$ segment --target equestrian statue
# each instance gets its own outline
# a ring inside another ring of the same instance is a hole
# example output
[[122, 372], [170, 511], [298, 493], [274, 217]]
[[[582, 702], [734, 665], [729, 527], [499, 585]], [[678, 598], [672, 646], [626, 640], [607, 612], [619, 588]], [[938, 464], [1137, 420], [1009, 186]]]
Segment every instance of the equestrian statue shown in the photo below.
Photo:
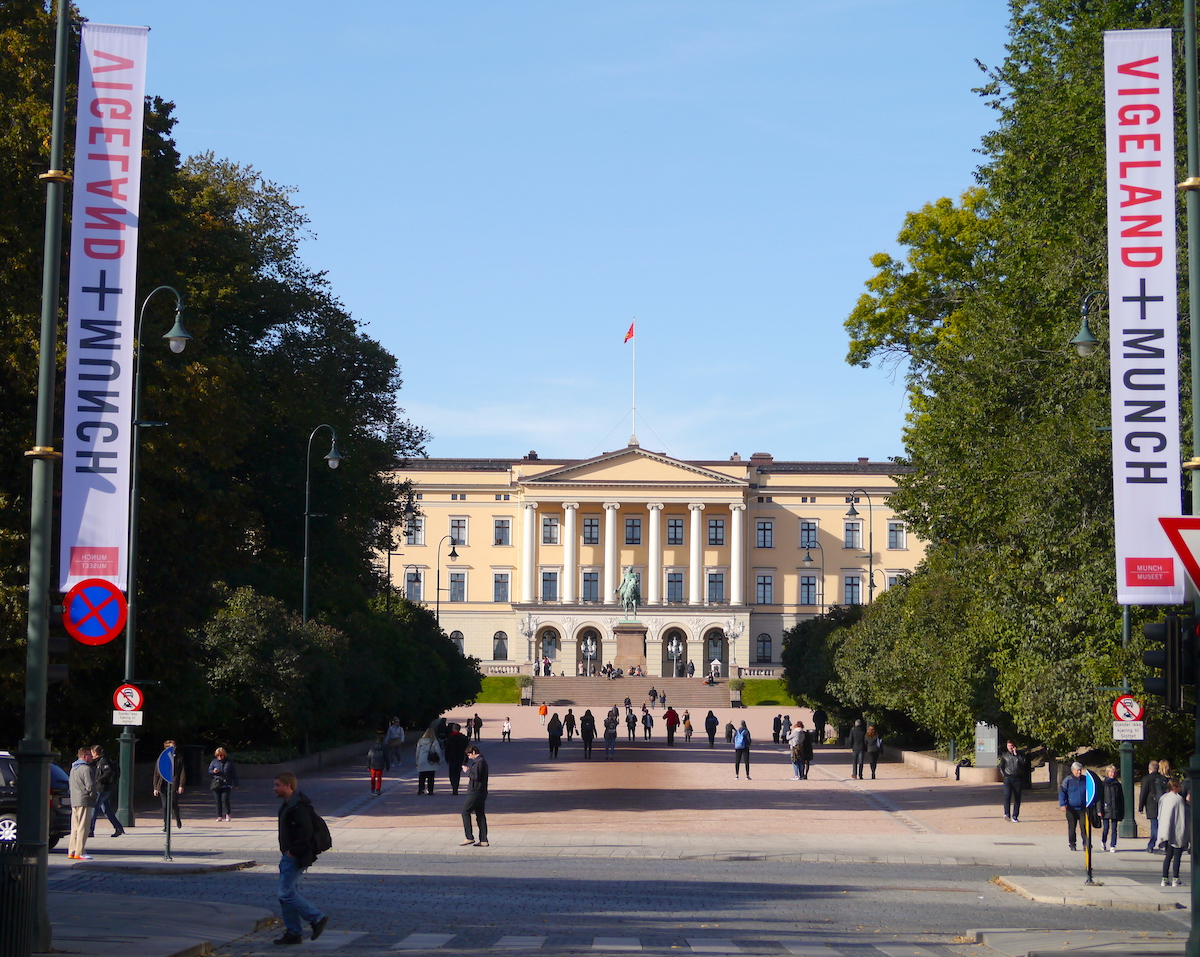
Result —
[[631, 568], [627, 568], [615, 593], [624, 609], [628, 620], [636, 620], [637, 608], [641, 601], [640, 586], [640, 576]]

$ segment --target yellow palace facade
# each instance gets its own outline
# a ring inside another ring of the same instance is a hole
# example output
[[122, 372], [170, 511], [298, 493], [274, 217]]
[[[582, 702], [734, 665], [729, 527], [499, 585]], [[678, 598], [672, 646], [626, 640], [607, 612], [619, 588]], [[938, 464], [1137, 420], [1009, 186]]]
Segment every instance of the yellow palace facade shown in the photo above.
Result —
[[481, 658], [485, 674], [525, 673], [548, 657], [555, 674], [575, 675], [616, 659], [616, 628], [628, 619], [614, 592], [629, 568], [640, 578], [641, 602], [635, 617], [646, 633], [639, 662], [653, 677], [682, 672], [690, 661], [699, 673], [719, 661], [722, 675], [778, 675], [783, 631], [836, 605], [869, 602], [916, 567], [925, 550], [888, 507], [894, 464], [778, 461], [764, 453], [713, 461], [683, 461], [633, 445], [584, 460], [543, 459], [533, 452], [521, 459], [417, 459], [394, 471], [396, 481], [412, 479], [419, 516], [385, 560], [394, 590], [435, 610], [444, 629], [466, 654]]

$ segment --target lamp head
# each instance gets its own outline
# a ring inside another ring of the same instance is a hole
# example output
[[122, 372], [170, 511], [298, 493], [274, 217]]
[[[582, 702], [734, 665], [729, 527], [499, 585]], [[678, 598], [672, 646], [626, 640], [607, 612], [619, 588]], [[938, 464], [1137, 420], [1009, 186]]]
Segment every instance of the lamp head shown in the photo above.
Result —
[[336, 436], [331, 443], [331, 448], [328, 454], [324, 457], [327, 464], [330, 469], [337, 469], [342, 461], [342, 457], [339, 452], [336, 445]]
[[171, 351], [177, 354], [182, 353], [186, 347], [187, 342], [192, 338], [187, 332], [182, 323], [182, 305], [177, 308], [173, 327], [162, 337], [168, 340]]
[[1082, 319], [1080, 328], [1077, 334], [1070, 342], [1075, 348], [1079, 356], [1085, 358], [1091, 356], [1097, 349], [1099, 342], [1090, 329], [1085, 311]]
[[846, 518], [857, 518], [860, 514], [855, 507], [852, 498], [850, 502], [850, 507], [846, 514]]
[[458, 557], [455, 547], [457, 543], [455, 539], [451, 538], [451, 549], [449, 555], [450, 561], [456, 561]]
[[811, 566], [815, 561], [812, 556], [810, 550], [806, 548], [805, 554], [802, 560], [802, 563], [807, 566]]

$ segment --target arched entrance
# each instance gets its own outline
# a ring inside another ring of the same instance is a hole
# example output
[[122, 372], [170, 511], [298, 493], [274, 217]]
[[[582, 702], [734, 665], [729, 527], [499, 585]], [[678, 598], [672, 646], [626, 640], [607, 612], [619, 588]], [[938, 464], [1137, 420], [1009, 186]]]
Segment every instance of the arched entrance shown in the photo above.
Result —
[[535, 664], [535, 674], [545, 674], [541, 669], [545, 659], [549, 658], [551, 670], [558, 661], [561, 644], [561, 640], [556, 628], [545, 628], [539, 634], [535, 650], [537, 657]]
[[687, 658], [687, 636], [680, 628], [671, 627], [663, 634], [662, 647], [662, 675], [667, 676], [682, 677], [685, 673]]
[[712, 669], [714, 660], [719, 662], [721, 677], [729, 677], [728, 654], [728, 642], [724, 633], [720, 628], [714, 628], [706, 633], [703, 645], [704, 654], [703, 673], [709, 673]]
[[577, 642], [576, 665], [576, 675], [582, 674], [595, 675], [603, 665], [604, 659], [604, 643], [599, 632], [594, 628], [585, 628], [580, 632]]

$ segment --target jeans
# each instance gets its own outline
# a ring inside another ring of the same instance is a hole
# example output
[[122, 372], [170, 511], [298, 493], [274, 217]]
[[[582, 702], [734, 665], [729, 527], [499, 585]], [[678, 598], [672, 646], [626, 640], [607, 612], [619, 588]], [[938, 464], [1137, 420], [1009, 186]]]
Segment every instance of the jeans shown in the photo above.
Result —
[[[1114, 820], [1104, 819], [1102, 822], [1102, 846], [1108, 845], [1115, 849], [1117, 847], [1118, 833], [1118, 822]], [[1111, 838], [1110, 835], [1110, 825], [1111, 827]]]
[[707, 731], [710, 749], [714, 747], [716, 731], [714, 730], [712, 731]]
[[283, 921], [288, 932], [297, 935], [301, 933], [301, 921], [312, 923], [321, 919], [324, 915], [310, 904], [298, 891], [303, 872], [294, 857], [286, 855], [280, 859], [279, 870], [280, 877], [278, 896], [281, 907]]
[[873, 780], [876, 776], [876, 770], [880, 752], [877, 750], [868, 751], [868, 758]]
[[[1162, 876], [1165, 880], [1169, 876], [1179, 879], [1181, 862], [1184, 848], [1169, 844], [1164, 849], [1165, 853], [1162, 871]], [[1168, 874], [1169, 869], [1173, 872]]]
[[177, 792], [171, 790], [173, 785], [166, 781], [159, 793], [160, 801], [162, 805], [164, 829], [168, 826], [168, 800], [170, 800], [170, 809], [174, 812], [174, 816], [178, 827], [182, 827], [179, 799], [181, 796]]
[[592, 752], [594, 737], [583, 735], [582, 739], [585, 759], [590, 759]]
[[429, 794], [434, 794], [434, 789], [435, 771], [421, 771], [418, 776], [418, 793], [423, 793], [427, 788]]
[[611, 734], [606, 733], [604, 738], [605, 744], [605, 754], [606, 758], [615, 757], [615, 750], [616, 736], [615, 732]]
[[486, 842], [488, 838], [487, 822], [485, 807], [488, 792], [470, 792], [463, 807], [462, 816], [465, 838], [473, 840], [471, 817], [473, 812], [478, 829], [479, 841]]
[[735, 749], [735, 776], [740, 774], [740, 765], [744, 759], [748, 778], [750, 778], [750, 752], [748, 748], [743, 749]]
[[793, 760], [792, 765], [795, 777], [799, 778], [803, 777], [801, 765]]
[[1159, 822], [1158, 822], [1157, 818], [1151, 818], [1148, 820], [1150, 831], [1150, 836], [1147, 848], [1148, 851], [1153, 851], [1157, 843], [1158, 827]]
[[[461, 764], [456, 764], [451, 762], [447, 764], [447, 774], [453, 795], [458, 795], [461, 779]], [[432, 779], [429, 784], [432, 791]]]
[[112, 796], [110, 792], [105, 791], [98, 794], [96, 804], [93, 812], [89, 836], [94, 836], [95, 822], [100, 816], [104, 816], [114, 828], [115, 832], [119, 834], [124, 831], [112, 808]]
[[1023, 780], [1018, 776], [1005, 775], [1003, 780], [1004, 798], [1004, 810], [1005, 816], [1015, 819], [1019, 818], [1022, 796]]
[[218, 818], [225, 816], [231, 816], [231, 789], [226, 787], [217, 789], [213, 791], [216, 807], [216, 811]]
[[402, 744], [398, 744], [388, 745], [389, 768], [400, 768], [402, 761]]
[[671, 726], [667, 726], [666, 731], [667, 738], [667, 742], [668, 746], [673, 746], [675, 733], [675, 727]]
[[860, 750], [854, 750], [852, 753], [853, 766], [852, 771], [852, 778], [861, 778], [863, 774], [864, 761], [865, 757], [865, 753]]
[[1085, 824], [1083, 819], [1086, 812], [1084, 809], [1078, 809], [1067, 806], [1065, 811], [1069, 844], [1072, 849], [1076, 849], [1076, 829], [1078, 828], [1080, 835], [1086, 837]]

